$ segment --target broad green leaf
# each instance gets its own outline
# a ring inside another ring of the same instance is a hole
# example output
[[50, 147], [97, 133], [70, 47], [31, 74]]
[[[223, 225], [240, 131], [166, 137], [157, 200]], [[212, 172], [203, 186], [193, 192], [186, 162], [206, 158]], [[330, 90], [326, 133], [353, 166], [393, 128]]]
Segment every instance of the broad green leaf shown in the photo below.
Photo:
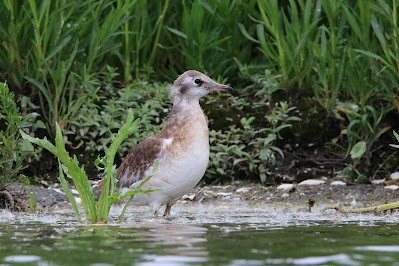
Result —
[[247, 158], [242, 158], [238, 159], [235, 159], [233, 162], [233, 164], [234, 166], [240, 163], [241, 162], [246, 161], [249, 159]]
[[261, 149], [260, 152], [259, 158], [263, 161], [265, 161], [269, 160], [271, 153], [270, 149]]
[[21, 130], [19, 131], [23, 139], [25, 139], [46, 149], [52, 153], [57, 156], [58, 152], [57, 153], [57, 148], [45, 138], [44, 139], [34, 138], [28, 135]]
[[358, 159], [362, 157], [366, 150], [367, 146], [365, 141], [361, 141], [357, 143], [356, 143], [351, 150], [350, 153], [352, 159]]

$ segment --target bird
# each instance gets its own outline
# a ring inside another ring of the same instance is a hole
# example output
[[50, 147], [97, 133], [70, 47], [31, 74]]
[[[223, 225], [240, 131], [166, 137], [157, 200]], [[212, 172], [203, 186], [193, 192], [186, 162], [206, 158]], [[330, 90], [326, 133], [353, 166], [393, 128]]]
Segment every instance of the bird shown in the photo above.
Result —
[[161, 206], [166, 205], [163, 216], [170, 216], [171, 207], [183, 196], [196, 186], [205, 174], [208, 164], [210, 151], [208, 121], [199, 103], [199, 99], [212, 92], [218, 91], [227, 92], [235, 91], [231, 86], [217, 83], [203, 73], [193, 70], [188, 70], [179, 76], [170, 87], [170, 93], [173, 105], [165, 126], [156, 134], [147, 138], [132, 148], [119, 167], [116, 172], [116, 188], [121, 190], [122, 195], [128, 191], [137, 188], [153, 171], [157, 161], [158, 167], [155, 173], [141, 189], [145, 190], [152, 189], [157, 190], [133, 199], [133, 205], [149, 205], [155, 217], [158, 217], [158, 212]]

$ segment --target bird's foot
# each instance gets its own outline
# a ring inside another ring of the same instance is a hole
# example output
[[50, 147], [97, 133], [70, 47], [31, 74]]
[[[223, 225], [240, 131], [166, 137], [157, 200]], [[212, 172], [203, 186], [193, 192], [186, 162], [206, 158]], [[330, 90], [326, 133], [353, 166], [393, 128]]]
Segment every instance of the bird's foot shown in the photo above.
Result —
[[163, 216], [166, 217], [170, 215], [171, 207], [170, 205], [167, 205], [164, 213]]

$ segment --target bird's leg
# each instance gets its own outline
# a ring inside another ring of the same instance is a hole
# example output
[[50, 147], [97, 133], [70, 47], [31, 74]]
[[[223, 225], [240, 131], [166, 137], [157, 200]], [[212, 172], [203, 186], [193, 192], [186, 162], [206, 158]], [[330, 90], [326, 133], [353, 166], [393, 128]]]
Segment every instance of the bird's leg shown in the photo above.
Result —
[[172, 206], [168, 204], [167, 203], [164, 214], [163, 213], [164, 218], [165, 216], [169, 216], [170, 214], [171, 208]]

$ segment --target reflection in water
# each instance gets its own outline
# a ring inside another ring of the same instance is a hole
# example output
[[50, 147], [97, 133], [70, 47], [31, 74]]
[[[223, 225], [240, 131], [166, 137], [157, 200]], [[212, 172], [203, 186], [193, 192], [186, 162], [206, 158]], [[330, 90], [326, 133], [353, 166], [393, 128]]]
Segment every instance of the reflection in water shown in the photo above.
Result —
[[[206, 249], [206, 245], [194, 245], [198, 243], [202, 243], [207, 241], [206, 237], [207, 229], [203, 227], [188, 225], [188, 226], [168, 224], [155, 224], [151, 225], [145, 225], [139, 228], [146, 230], [136, 240], [150, 243], [149, 246], [154, 249], [161, 248], [164, 254], [152, 255], [144, 254], [142, 257], [144, 260], [159, 264], [169, 264], [174, 265], [183, 264], [187, 262], [203, 262], [207, 260], [208, 252]], [[138, 265], [145, 265], [148, 263], [144, 262]]]

